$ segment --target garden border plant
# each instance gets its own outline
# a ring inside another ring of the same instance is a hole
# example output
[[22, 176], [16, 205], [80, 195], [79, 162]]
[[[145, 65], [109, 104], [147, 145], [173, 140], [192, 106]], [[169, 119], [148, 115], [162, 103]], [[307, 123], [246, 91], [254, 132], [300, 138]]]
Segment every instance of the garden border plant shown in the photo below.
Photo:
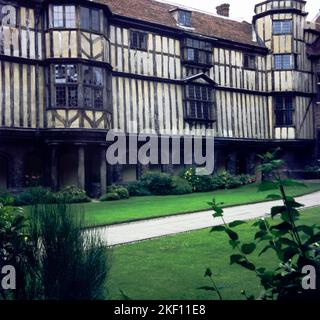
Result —
[[[273, 190], [279, 188], [281, 195], [270, 194], [266, 199], [279, 200], [283, 200], [283, 206], [276, 206], [271, 209], [271, 213], [272, 223], [265, 219], [261, 219], [252, 225], [258, 228], [255, 234], [254, 239], [251, 243], [242, 243], [237, 232], [233, 229], [246, 222], [242, 221], [235, 221], [231, 223], [226, 223], [221, 206], [213, 200], [210, 204], [214, 212], [214, 218], [221, 218], [223, 225], [217, 226], [212, 228], [211, 232], [225, 232], [228, 236], [230, 245], [238, 252], [230, 256], [230, 264], [236, 264], [255, 273], [259, 279], [263, 290], [258, 298], [266, 300], [309, 299], [319, 299], [320, 295], [320, 253], [318, 241], [320, 241], [320, 226], [314, 225], [310, 226], [298, 224], [300, 214], [298, 209], [304, 206], [296, 202], [294, 198], [286, 195], [285, 186], [301, 185], [301, 183], [293, 180], [282, 178], [281, 171], [284, 165], [284, 161], [276, 159], [278, 149], [273, 152], [269, 152], [262, 156], [260, 156], [262, 161], [261, 169], [270, 179], [262, 183], [260, 187], [260, 191]], [[263, 266], [259, 267], [248, 258], [257, 248], [257, 243], [266, 244], [259, 254], [260, 256], [269, 250], [273, 250], [281, 263], [272, 270], [267, 270]], [[302, 271], [305, 266], [312, 266], [316, 272], [316, 277], [317, 285], [315, 290], [304, 290], [302, 287], [302, 279], [306, 276]], [[210, 278], [212, 285], [200, 288], [200, 289], [212, 291], [217, 293], [219, 298], [222, 299], [222, 295], [213, 278], [212, 271], [208, 268], [204, 276]], [[244, 289], [242, 293], [246, 298], [251, 300], [257, 298], [252, 295], [248, 295]]]

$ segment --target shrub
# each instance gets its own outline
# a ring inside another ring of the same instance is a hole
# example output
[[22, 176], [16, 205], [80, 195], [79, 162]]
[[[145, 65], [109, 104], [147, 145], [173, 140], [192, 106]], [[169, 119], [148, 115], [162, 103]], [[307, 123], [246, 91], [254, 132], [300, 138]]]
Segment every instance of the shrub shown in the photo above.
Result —
[[242, 185], [246, 185], [251, 184], [256, 182], [256, 178], [250, 175], [246, 174], [241, 174], [243, 175], [239, 175], [238, 178]]
[[112, 192], [114, 193], [108, 193], [104, 195], [100, 198], [100, 201], [114, 201], [121, 200], [121, 198], [118, 193]]
[[105, 298], [105, 285], [108, 274], [109, 267], [109, 256], [107, 247], [102, 241], [98, 233], [92, 230], [89, 232], [83, 232], [83, 215], [76, 211], [75, 207], [68, 206], [65, 204], [57, 204], [48, 206], [44, 205], [35, 207], [30, 211], [29, 242], [33, 249], [30, 253], [30, 260], [29, 264], [33, 267], [30, 278], [35, 290], [32, 290], [32, 299], [37, 300], [88, 300], [101, 299]]
[[235, 176], [226, 171], [215, 175], [211, 180], [211, 184], [215, 186], [219, 189], [231, 189], [236, 188], [242, 185], [242, 184], [238, 176]]
[[56, 202], [56, 199], [54, 194], [49, 190], [45, 188], [41, 187], [35, 187], [33, 188], [29, 188], [22, 192], [16, 196], [15, 197], [14, 204], [17, 206], [31, 205], [42, 204], [51, 204]]
[[171, 194], [173, 188], [172, 181], [172, 177], [166, 173], [150, 172], [142, 176], [141, 181], [143, 184], [152, 194], [157, 195], [167, 195]]
[[128, 190], [130, 196], [147, 196], [151, 195], [150, 191], [145, 187], [142, 181], [134, 181], [136, 182], [131, 182], [126, 186]]
[[123, 186], [119, 185], [113, 185], [109, 187], [108, 186], [107, 193], [114, 193], [118, 195], [120, 199], [128, 199], [130, 196], [127, 188]]
[[184, 171], [182, 175], [185, 180], [191, 185], [194, 192], [205, 192], [212, 191], [216, 189], [214, 185], [212, 183], [212, 177], [208, 175], [202, 175], [204, 176], [198, 175], [196, 173], [196, 169], [194, 168], [189, 168]]
[[4, 190], [0, 190], [0, 204], [4, 205], [5, 206], [13, 205], [14, 203], [14, 198], [12, 194], [7, 190], [3, 189]]
[[89, 202], [91, 201], [84, 190], [80, 189], [75, 186], [69, 186], [67, 187], [56, 194], [55, 195], [57, 202], [61, 201], [67, 203], [82, 203]]
[[179, 195], [192, 193], [192, 187], [189, 182], [184, 179], [180, 177], [173, 177], [172, 180], [172, 186], [173, 188], [171, 194], [175, 195]]

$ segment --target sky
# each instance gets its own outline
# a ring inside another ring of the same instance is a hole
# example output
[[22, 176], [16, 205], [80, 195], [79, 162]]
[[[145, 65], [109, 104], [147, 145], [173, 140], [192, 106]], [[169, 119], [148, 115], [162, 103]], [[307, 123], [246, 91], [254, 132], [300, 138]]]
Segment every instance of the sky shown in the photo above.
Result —
[[[215, 7], [223, 3], [230, 3], [231, 7], [230, 17], [245, 20], [251, 23], [254, 12], [254, 6], [256, 3], [263, 2], [263, 0], [196, 0], [198, 1], [192, 0], [164, 0], [167, 2], [171, 2], [182, 5], [202, 10], [214, 13], [216, 13]], [[309, 12], [308, 20], [312, 20], [316, 16], [320, 9], [320, 0], [307, 0], [306, 12]]]

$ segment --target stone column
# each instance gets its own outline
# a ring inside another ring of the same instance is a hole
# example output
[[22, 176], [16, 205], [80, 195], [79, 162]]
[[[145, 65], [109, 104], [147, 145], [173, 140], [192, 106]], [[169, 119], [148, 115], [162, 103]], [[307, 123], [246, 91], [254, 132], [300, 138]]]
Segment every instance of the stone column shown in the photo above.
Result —
[[256, 157], [255, 153], [252, 152], [248, 154], [246, 161], [246, 173], [250, 175], [255, 175], [256, 173]]
[[78, 145], [78, 188], [79, 188], [83, 190], [85, 189], [85, 149], [84, 145]]
[[104, 195], [107, 191], [107, 168], [106, 155], [106, 151], [105, 147], [102, 147], [100, 153], [101, 153], [100, 158], [101, 156], [100, 169], [100, 179], [101, 191], [101, 195]]
[[24, 169], [23, 158], [23, 154], [16, 152], [11, 162], [9, 162], [8, 167], [10, 168], [9, 173], [10, 171], [9, 178], [9, 182], [10, 188], [14, 189], [15, 191], [19, 191], [23, 189], [24, 187], [24, 180], [23, 173]]
[[227, 171], [231, 173], [232, 174], [236, 174], [237, 172], [237, 153], [235, 152], [229, 152], [227, 156], [227, 162], [226, 167]]
[[143, 165], [139, 163], [137, 165], [137, 179], [141, 178], [145, 173], [149, 171], [149, 165]]
[[50, 181], [51, 187], [53, 191], [58, 191], [59, 186], [58, 175], [58, 145], [54, 144], [52, 145], [50, 145], [50, 155], [51, 159]]
[[113, 183], [118, 184], [116, 183], [121, 183], [123, 182], [122, 165], [117, 164], [112, 167], [113, 173]]

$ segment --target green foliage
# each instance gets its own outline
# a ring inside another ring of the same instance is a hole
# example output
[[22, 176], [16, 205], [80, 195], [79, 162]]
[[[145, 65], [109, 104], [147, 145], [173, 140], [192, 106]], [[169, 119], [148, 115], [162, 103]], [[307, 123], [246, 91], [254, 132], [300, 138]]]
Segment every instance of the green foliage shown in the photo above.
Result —
[[61, 202], [70, 203], [82, 203], [91, 202], [90, 198], [89, 198], [84, 190], [80, 189], [75, 186], [69, 186], [67, 187], [56, 194], [54, 195], [57, 201], [55, 202], [63, 201]]
[[118, 195], [120, 199], [128, 199], [129, 197], [129, 193], [127, 188], [123, 186], [119, 185], [113, 185], [109, 187], [108, 186], [107, 192], [110, 193], [114, 193]]
[[32, 246], [32, 250], [29, 263], [32, 267], [33, 282], [29, 283], [28, 292], [31, 296], [26, 297], [28, 298], [44, 300], [87, 300], [100, 299], [104, 298], [104, 287], [109, 268], [108, 260], [108, 252], [105, 246], [102, 242], [98, 234], [93, 231], [83, 231], [83, 217], [81, 213], [73, 211], [71, 207], [64, 204], [58, 204], [54, 205], [41, 205], [34, 207], [30, 214], [29, 233], [29, 242]]
[[127, 184], [127, 188], [130, 196], [150, 196], [151, 194], [151, 193], [145, 186], [142, 182], [143, 181], [135, 181]]
[[200, 176], [196, 175], [196, 168], [189, 168], [182, 173], [183, 178], [187, 180], [191, 185], [194, 192], [203, 192], [214, 191], [220, 189], [231, 189], [256, 182], [255, 178], [249, 175], [233, 175], [226, 171], [209, 176]]
[[218, 174], [217, 174], [212, 178], [211, 183], [213, 185], [218, 189], [233, 189], [239, 187], [243, 184], [240, 180], [239, 176], [235, 176], [226, 171]]
[[[228, 236], [230, 245], [239, 252], [230, 256], [230, 263], [239, 265], [251, 271], [255, 272], [260, 281], [263, 290], [259, 298], [262, 299], [294, 299], [319, 298], [320, 294], [320, 258], [318, 241], [320, 241], [320, 226], [314, 226], [298, 225], [300, 213], [297, 209], [304, 206], [296, 202], [294, 198], [286, 196], [285, 187], [301, 185], [299, 182], [281, 178], [281, 169], [285, 163], [281, 160], [276, 159], [277, 150], [274, 152], [270, 152], [260, 157], [262, 161], [261, 169], [270, 176], [270, 180], [266, 181], [261, 185], [260, 190], [264, 191], [279, 188], [283, 205], [273, 207], [271, 210], [272, 224], [264, 219], [255, 222], [253, 226], [258, 229], [255, 233], [254, 240], [250, 243], [241, 243], [239, 236], [232, 228], [244, 223], [240, 221], [227, 224], [224, 219], [223, 212], [220, 206], [213, 201], [210, 205], [214, 211], [214, 217], [221, 217], [223, 226], [216, 227], [212, 228], [212, 232], [225, 232]], [[282, 262], [272, 270], [268, 270], [263, 267], [259, 267], [253, 262], [248, 259], [248, 256], [255, 252], [257, 248], [257, 243], [265, 244], [259, 255], [262, 255], [268, 251], [273, 250]], [[317, 278], [317, 290], [303, 290], [302, 285], [302, 280], [305, 275], [302, 272], [303, 267], [307, 265], [315, 267]], [[270, 194], [267, 199], [279, 199], [278, 195]], [[244, 291], [245, 296], [249, 299], [253, 299], [253, 296], [246, 296]]]
[[48, 189], [41, 187], [32, 187], [34, 188], [29, 188], [17, 195], [15, 198], [14, 204], [17, 206], [32, 205], [41, 204], [48, 203], [46, 204], [51, 204], [56, 202], [56, 198], [54, 194]]
[[192, 186], [184, 179], [180, 177], [172, 177], [172, 189], [171, 194], [174, 195], [179, 195], [188, 194], [192, 193]]
[[4, 189], [0, 189], [0, 204], [5, 205], [3, 206], [8, 206], [13, 205], [15, 200], [13, 196], [9, 191]]
[[[23, 284], [26, 276], [24, 272], [26, 268], [29, 249], [28, 248], [28, 239], [27, 235], [24, 231], [26, 222], [23, 214], [23, 210], [20, 208], [9, 206], [0, 205], [0, 271], [3, 265], [10, 265], [14, 266], [16, 270], [17, 280], [18, 284]], [[9, 299], [19, 299], [22, 295], [23, 289], [21, 286], [17, 286], [16, 290], [10, 291], [6, 290], [2, 290], [2, 286], [0, 284], [0, 299], [8, 300]]]
[[100, 198], [100, 201], [104, 202], [107, 201], [116, 201], [121, 200], [121, 198], [119, 194], [114, 192], [112, 193], [108, 193], [104, 195]]
[[157, 195], [168, 195], [172, 193], [173, 187], [172, 177], [169, 175], [165, 173], [151, 172], [149, 172], [145, 174], [140, 179], [143, 184], [152, 194]]

